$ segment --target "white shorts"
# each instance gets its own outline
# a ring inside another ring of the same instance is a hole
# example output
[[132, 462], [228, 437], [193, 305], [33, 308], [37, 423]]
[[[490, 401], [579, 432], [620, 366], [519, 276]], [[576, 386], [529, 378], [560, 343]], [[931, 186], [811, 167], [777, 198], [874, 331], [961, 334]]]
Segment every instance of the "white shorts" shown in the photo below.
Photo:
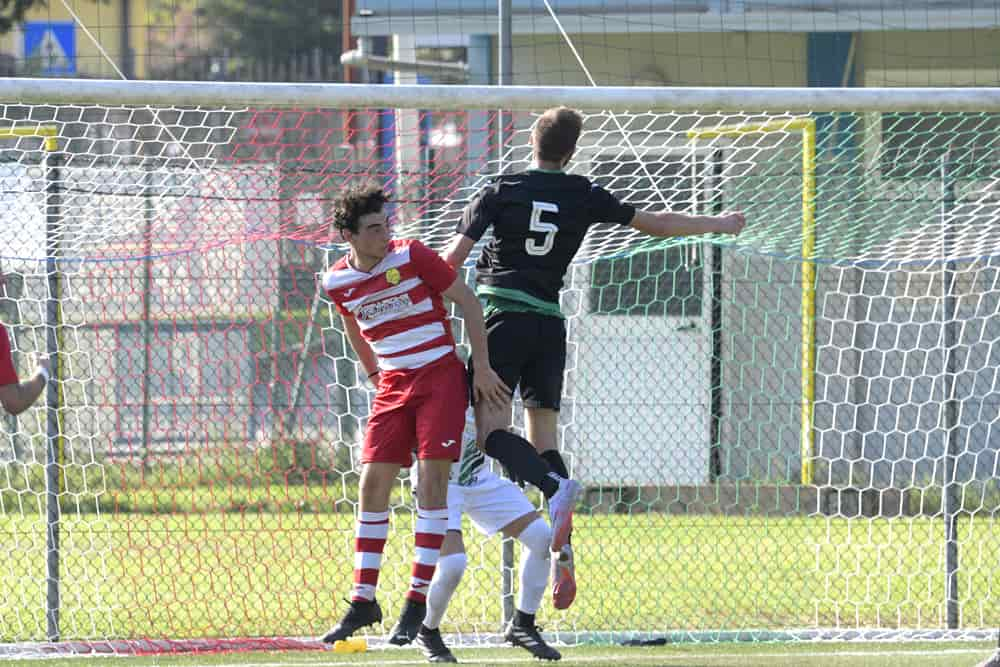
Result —
[[469, 516], [474, 526], [485, 535], [490, 536], [498, 532], [505, 526], [524, 515], [537, 511], [536, 507], [531, 503], [520, 488], [508, 479], [497, 476], [492, 477], [475, 486], [460, 486], [456, 484], [449, 484], [447, 498], [449, 516], [448, 521], [448, 530], [461, 531], [461, 520], [463, 511]]

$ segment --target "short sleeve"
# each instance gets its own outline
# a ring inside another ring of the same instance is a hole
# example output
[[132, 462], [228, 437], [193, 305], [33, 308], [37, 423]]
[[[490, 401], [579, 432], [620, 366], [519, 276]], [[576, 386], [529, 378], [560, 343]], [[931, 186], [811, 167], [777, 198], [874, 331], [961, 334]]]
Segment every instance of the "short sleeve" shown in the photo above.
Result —
[[0, 325], [0, 386], [5, 385], [15, 384], [19, 382], [13, 360], [11, 346], [8, 334], [6, 328]]
[[589, 209], [592, 223], [612, 223], [622, 225], [630, 225], [635, 215], [635, 206], [623, 203], [615, 196], [600, 186], [594, 185], [591, 188]]
[[319, 280], [321, 288], [328, 298], [334, 305], [339, 313], [344, 316], [348, 316], [350, 314], [337, 299], [333, 290], [327, 287], [327, 283], [332, 271], [332, 269], [322, 275]]
[[436, 253], [419, 241], [413, 241], [410, 245], [410, 259], [413, 264], [417, 274], [432, 291], [439, 294], [447, 290], [455, 281], [457, 277], [457, 272]]
[[488, 185], [482, 189], [466, 207], [463, 212], [462, 218], [457, 227], [456, 232], [476, 241], [482, 238], [486, 231], [495, 221], [497, 205], [497, 195], [494, 186]]

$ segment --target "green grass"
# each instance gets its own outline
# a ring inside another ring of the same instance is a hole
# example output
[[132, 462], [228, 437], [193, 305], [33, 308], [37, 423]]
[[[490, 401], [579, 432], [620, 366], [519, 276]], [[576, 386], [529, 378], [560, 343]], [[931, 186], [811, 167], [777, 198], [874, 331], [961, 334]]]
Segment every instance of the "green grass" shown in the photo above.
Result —
[[[547, 629], [560, 631], [763, 629], [826, 627], [943, 628], [943, 532], [940, 521], [923, 517], [892, 520], [638, 515], [581, 515], [576, 523], [580, 596], [569, 612], [555, 613], [546, 601], [538, 618]], [[68, 516], [62, 528], [63, 634], [67, 638], [316, 635], [340, 615], [350, 583], [353, 516], [349, 513], [286, 514], [221, 512], [184, 515], [125, 514]], [[43, 515], [12, 516], [0, 517], [0, 543], [5, 556], [0, 571], [0, 641], [38, 640], [44, 636], [45, 547]], [[963, 520], [959, 526], [963, 564], [960, 590], [964, 624], [979, 628], [1000, 618], [1000, 579], [1000, 528], [995, 520]], [[483, 541], [468, 530], [470, 568], [445, 620], [445, 632], [497, 632], [499, 619], [500, 541]], [[395, 513], [379, 590], [388, 624], [397, 613], [409, 575], [411, 514]]]
[[[813, 643], [809, 644], [690, 644], [650, 648], [628, 648], [616, 646], [584, 646], [563, 648], [563, 660], [557, 664], [565, 667], [610, 665], [621, 666], [686, 666], [712, 667], [760, 665], [765, 667], [815, 665], [838, 667], [968, 667], [991, 654], [991, 645], [982, 643]], [[352, 667], [356, 665], [427, 665], [417, 651], [411, 649], [397, 650], [370, 650], [363, 654], [343, 654], [328, 652], [247, 653], [133, 658], [87, 658], [85, 665], [103, 664], [132, 667], [162, 666], [169, 667], [220, 666], [265, 667]], [[486, 649], [456, 648], [455, 653], [462, 664], [490, 665], [537, 664], [523, 651], [512, 649]], [[78, 659], [45, 660], [46, 667], [79, 667], [81, 663]]]

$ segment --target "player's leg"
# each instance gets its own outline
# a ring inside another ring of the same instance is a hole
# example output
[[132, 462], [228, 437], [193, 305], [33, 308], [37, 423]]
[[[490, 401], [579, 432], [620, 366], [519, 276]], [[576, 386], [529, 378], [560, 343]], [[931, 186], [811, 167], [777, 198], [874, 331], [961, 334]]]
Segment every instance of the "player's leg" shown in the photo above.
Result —
[[562, 477], [570, 478], [568, 468], [558, 449], [558, 424], [559, 414], [558, 410], [547, 407], [525, 407], [525, 433], [527, 438], [546, 461], [555, 473]]
[[[539, 450], [542, 456], [550, 465], [556, 473], [568, 479], [569, 475], [564, 462], [557, 449], [558, 412], [550, 408], [536, 407], [526, 407], [525, 412], [526, 436]], [[561, 547], [554, 552], [551, 561], [551, 574], [553, 606], [557, 609], [566, 609], [571, 606], [576, 596], [577, 586], [575, 578], [575, 568], [570, 531]], [[553, 505], [550, 501], [549, 510], [553, 511]], [[555, 525], [556, 516], [551, 517]]]
[[360, 482], [358, 519], [356, 524], [354, 558], [354, 581], [350, 601], [350, 608], [340, 622], [323, 637], [324, 642], [331, 643], [346, 639], [359, 629], [382, 621], [382, 613], [375, 596], [388, 529], [388, 503], [390, 494], [400, 468], [399, 463], [369, 462], [363, 466]]
[[417, 514], [414, 538], [415, 551], [410, 584], [400, 617], [390, 633], [389, 642], [396, 645], [406, 645], [415, 638], [426, 613], [426, 596], [440, 557], [440, 550], [447, 528], [448, 512], [446, 504], [448, 478], [452, 459], [424, 459], [418, 461]]
[[[511, 475], [536, 486], [549, 499], [560, 489], [561, 479], [538, 454], [529, 441], [509, 431], [511, 420], [511, 405], [497, 406], [487, 402], [478, 402], [475, 406], [477, 442], [482, 451], [500, 462]], [[487, 323], [491, 366], [513, 392], [519, 382], [522, 367], [530, 361], [534, 346], [525, 342], [534, 340], [537, 334], [536, 318], [526, 313], [501, 313], [491, 317]], [[476, 371], [470, 363], [470, 374]]]
[[388, 501], [401, 465], [409, 465], [412, 437], [415, 427], [415, 414], [403, 401], [405, 393], [387, 380], [380, 388], [374, 401], [366, 430], [361, 459], [363, 465], [359, 493], [359, 512], [356, 529], [354, 564], [354, 581], [349, 610], [337, 625], [323, 637], [323, 641], [329, 643], [345, 639], [361, 628], [381, 621], [382, 613], [375, 596], [388, 529]]
[[[441, 621], [451, 599], [461, 580], [467, 565], [467, 558], [461, 532], [461, 509], [456, 512], [452, 504], [452, 486], [449, 490], [449, 529], [443, 541], [437, 567], [427, 595], [426, 615], [416, 638], [416, 643], [430, 662], [439, 663], [458, 662], [444, 642], [439, 629]], [[452, 520], [457, 516], [457, 528]]]
[[402, 613], [389, 638], [390, 643], [401, 645], [411, 642], [416, 636], [426, 613], [426, 593], [433, 577], [448, 524], [447, 496], [451, 465], [460, 456], [468, 392], [465, 370], [458, 358], [450, 358], [421, 370], [413, 387], [418, 466], [417, 503], [417, 516], [415, 536], [415, 554], [410, 585]]
[[504, 536], [517, 538], [522, 544], [520, 564], [518, 596], [514, 618], [505, 630], [505, 639], [512, 644], [527, 650], [537, 659], [560, 660], [561, 654], [546, 643], [535, 623], [535, 617], [547, 584], [549, 568], [549, 547], [551, 539], [551, 529], [534, 510], [521, 516], [502, 528]]
[[[537, 316], [538, 323], [536, 353], [523, 368], [520, 388], [526, 415], [526, 435], [560, 479], [569, 479], [568, 471], [557, 449], [558, 417], [561, 401], [566, 358], [566, 333], [564, 321], [556, 317]], [[569, 541], [572, 524], [572, 516], [581, 488], [574, 480], [562, 485], [559, 493], [549, 499], [549, 510], [553, 534], [552, 552], [562, 554]], [[567, 608], [572, 601], [572, 595], [568, 594], [569, 588], [564, 587], [556, 608]], [[554, 593], [559, 580], [554, 581]]]

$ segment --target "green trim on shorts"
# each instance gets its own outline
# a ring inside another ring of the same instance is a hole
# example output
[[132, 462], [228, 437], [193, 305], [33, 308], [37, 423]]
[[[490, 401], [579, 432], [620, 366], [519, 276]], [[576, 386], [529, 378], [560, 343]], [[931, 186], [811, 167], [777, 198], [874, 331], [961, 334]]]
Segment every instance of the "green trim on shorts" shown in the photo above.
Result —
[[484, 314], [487, 318], [498, 312], [524, 312], [565, 319], [557, 304], [540, 299], [520, 290], [480, 285], [477, 289], [477, 294], [486, 298], [486, 305], [484, 309]]

